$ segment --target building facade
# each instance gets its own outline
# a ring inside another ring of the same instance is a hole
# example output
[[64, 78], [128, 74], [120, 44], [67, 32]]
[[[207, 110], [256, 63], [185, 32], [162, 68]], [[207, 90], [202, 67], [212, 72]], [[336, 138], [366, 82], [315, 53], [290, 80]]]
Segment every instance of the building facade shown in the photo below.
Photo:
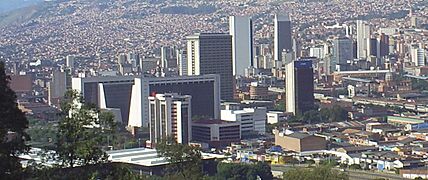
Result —
[[286, 112], [290, 112], [294, 114], [294, 115], [298, 114], [302, 114], [314, 108], [314, 87], [313, 72], [312, 61], [302, 58], [298, 60], [291, 62], [286, 65], [286, 101], [285, 106], [286, 104]]
[[279, 14], [275, 15], [274, 24], [275, 27], [274, 32], [274, 60], [277, 61], [281, 61], [282, 59], [282, 52], [288, 52], [292, 51], [293, 47], [292, 31], [292, 27], [291, 20], [288, 14], [286, 15], [277, 15]]
[[227, 121], [231, 121], [240, 122], [241, 129], [241, 133], [242, 137], [249, 137], [255, 134], [265, 134], [266, 128], [266, 115], [267, 109], [264, 107], [258, 107], [254, 108], [244, 108], [241, 110], [228, 110], [230, 109], [221, 110], [221, 119]]
[[146, 142], [146, 146], [152, 148], [161, 140], [170, 137], [174, 138], [178, 143], [184, 144], [188, 144], [191, 139], [191, 122], [192, 124], [191, 115], [191, 96], [186, 95], [182, 96], [175, 93], [168, 94], [158, 94], [148, 97], [149, 103], [149, 117], [150, 139]]
[[218, 120], [199, 120], [192, 123], [192, 141], [202, 143], [207, 143], [211, 147], [224, 147], [229, 145], [233, 142], [240, 142], [241, 137], [240, 124], [239, 122], [234, 122]]
[[252, 19], [247, 16], [229, 16], [229, 32], [232, 37], [232, 45], [233, 67], [233, 76], [243, 76], [245, 68], [253, 66], [252, 60], [253, 56], [253, 28]]
[[187, 72], [189, 76], [195, 75], [216, 74], [220, 74], [221, 98], [223, 100], [234, 100], [234, 85], [232, 55], [232, 36], [227, 34], [211, 34], [201, 33], [187, 37]]

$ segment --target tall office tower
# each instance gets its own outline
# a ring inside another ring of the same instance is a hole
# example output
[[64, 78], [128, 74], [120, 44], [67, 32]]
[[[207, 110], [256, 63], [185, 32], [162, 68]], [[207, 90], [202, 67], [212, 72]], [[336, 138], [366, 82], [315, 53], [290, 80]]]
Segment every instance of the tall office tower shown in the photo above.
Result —
[[377, 39], [373, 38], [368, 38], [367, 41], [368, 52], [367, 53], [368, 57], [377, 57], [378, 52], [377, 51], [378, 47], [377, 49], [378, 45], [377, 44]]
[[48, 102], [50, 106], [60, 107], [59, 106], [63, 97], [65, 93], [67, 88], [67, 76], [66, 72], [60, 71], [54, 71], [52, 75], [52, 79], [48, 87]]
[[339, 70], [343, 71], [347, 69], [348, 61], [354, 60], [353, 56], [354, 52], [353, 43], [352, 39], [345, 37], [340, 37], [333, 40], [333, 49], [332, 58], [330, 62], [330, 69], [332, 72], [336, 70], [337, 70], [337, 65], [339, 65], [338, 71]]
[[411, 53], [411, 59], [412, 63], [416, 66], [426, 66], [425, 54], [426, 54], [424, 49], [420, 47], [416, 46], [412, 46], [410, 51]]
[[286, 65], [286, 88], [285, 86], [286, 94], [286, 111], [295, 114], [302, 114], [314, 108], [314, 83], [312, 61], [304, 58], [297, 59], [299, 60], [291, 62]]
[[75, 59], [75, 56], [71, 55], [67, 55], [69, 56], [66, 56], [66, 63], [65, 63], [67, 68], [72, 69], [74, 69], [74, 65], [75, 61], [74, 63]]
[[155, 147], [159, 141], [168, 137], [172, 137], [179, 143], [184, 144], [188, 144], [191, 139], [191, 96], [185, 95], [183, 96], [173, 93], [169, 94], [157, 94], [153, 96], [148, 97], [149, 103], [149, 117], [150, 139], [147, 144], [148, 147]]
[[252, 60], [253, 56], [253, 27], [251, 18], [247, 16], [229, 16], [229, 32], [232, 37], [232, 44], [233, 66], [233, 76], [240, 76], [244, 75], [244, 69], [253, 66]]
[[292, 28], [291, 20], [288, 14], [286, 15], [275, 15], [274, 26], [275, 24], [274, 51], [274, 60], [276, 61], [281, 60], [283, 50], [284, 51], [292, 51], [293, 49]]
[[367, 43], [367, 39], [370, 38], [370, 34], [371, 34], [370, 30], [370, 26], [365, 23], [365, 22], [361, 20], [357, 20], [357, 58], [363, 58], [363, 59], [368, 57], [368, 48], [370, 48]]
[[160, 65], [162, 68], [167, 69], [168, 67], [168, 60], [167, 58], [168, 54], [167, 50], [169, 50], [165, 47], [161, 47], [161, 56], [160, 63], [161, 61]]
[[187, 50], [177, 50], [177, 60], [178, 72], [180, 76], [186, 76], [187, 74]]
[[221, 92], [221, 100], [234, 100], [234, 85], [232, 55], [232, 38], [229, 34], [207, 33], [201, 33], [190, 36], [187, 37], [187, 66], [188, 64], [187, 71], [188, 75], [220, 74]]
[[382, 58], [388, 55], [389, 55], [389, 36], [382, 33], [378, 38], [377, 41], [378, 41], [377, 46], [378, 44], [377, 52], [377, 56], [378, 58]]

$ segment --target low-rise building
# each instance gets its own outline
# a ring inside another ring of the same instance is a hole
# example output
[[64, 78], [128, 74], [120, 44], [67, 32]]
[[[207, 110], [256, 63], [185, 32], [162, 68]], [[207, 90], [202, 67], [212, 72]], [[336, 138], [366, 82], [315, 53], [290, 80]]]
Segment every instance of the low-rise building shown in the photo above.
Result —
[[233, 142], [239, 142], [241, 138], [240, 123], [238, 122], [234, 122], [219, 120], [200, 120], [192, 122], [192, 141], [200, 143], [207, 143], [211, 147], [224, 147], [231, 144]]
[[284, 132], [279, 132], [279, 130], [274, 130], [275, 138], [275, 145], [279, 145], [280, 146], [284, 149], [297, 152], [312, 151], [322, 150], [326, 150], [327, 146], [327, 142], [325, 138], [313, 135], [302, 133], [298, 133], [294, 132], [290, 134], [282, 133]]

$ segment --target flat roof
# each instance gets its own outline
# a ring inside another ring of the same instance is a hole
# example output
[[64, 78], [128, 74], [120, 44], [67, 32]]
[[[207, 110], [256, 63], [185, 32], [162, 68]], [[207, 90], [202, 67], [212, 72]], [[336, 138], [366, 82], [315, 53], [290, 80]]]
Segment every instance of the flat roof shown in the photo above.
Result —
[[[118, 162], [131, 164], [143, 166], [156, 166], [168, 164], [170, 163], [164, 158], [166, 157], [160, 157], [157, 152], [156, 149], [140, 148], [135, 148], [131, 149], [117, 150], [107, 151], [109, 158], [112, 162]], [[202, 159], [207, 159], [224, 158], [224, 155], [213, 154], [209, 153], [202, 153]]]

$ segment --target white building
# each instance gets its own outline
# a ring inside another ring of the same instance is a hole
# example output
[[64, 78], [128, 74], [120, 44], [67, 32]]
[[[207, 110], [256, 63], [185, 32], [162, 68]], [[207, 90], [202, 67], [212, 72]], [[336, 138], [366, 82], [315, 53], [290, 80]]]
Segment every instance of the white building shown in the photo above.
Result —
[[425, 51], [423, 48], [413, 46], [411, 49], [411, 62], [416, 66], [426, 66]]
[[150, 139], [146, 143], [148, 147], [153, 147], [159, 140], [164, 139], [168, 137], [172, 137], [179, 143], [186, 144], [190, 142], [191, 138], [191, 130], [192, 126], [191, 121], [191, 96], [186, 95], [182, 96], [175, 93], [170, 94], [157, 94], [153, 96], [148, 97], [149, 103], [149, 117]]
[[233, 67], [233, 76], [240, 76], [244, 75], [244, 69], [252, 66], [253, 50], [253, 27], [251, 18], [247, 16], [229, 16], [229, 32], [232, 37], [232, 45]]
[[371, 32], [370, 31], [370, 26], [365, 23], [365, 22], [361, 20], [357, 20], [357, 58], [363, 58], [363, 59], [368, 57], [368, 51], [370, 47], [368, 47], [367, 41], [370, 37]]
[[274, 124], [279, 122], [283, 122], [286, 121], [286, 120], [288, 116], [292, 115], [292, 114], [280, 111], [270, 111], [266, 113], [267, 119], [268, 124]]
[[177, 50], [177, 65], [178, 71], [180, 76], [186, 76], [188, 74], [187, 69], [187, 50]]
[[324, 59], [326, 54], [324, 51], [326, 49], [322, 46], [317, 46], [319, 47], [311, 47], [310, 50], [310, 57], [317, 57], [319, 59]]
[[75, 58], [76, 57], [72, 55], [68, 55], [67, 57], [66, 55], [66, 63], [65, 63], [67, 68], [74, 69]]
[[231, 110], [227, 109], [225, 110], [221, 110], [221, 118], [222, 120], [231, 121], [236, 121], [240, 122], [241, 126], [241, 136], [245, 137], [246, 136], [250, 135], [255, 132], [259, 134], [264, 134], [266, 130], [266, 115], [267, 109], [264, 107], [257, 107], [253, 108], [245, 108], [242, 110]]

